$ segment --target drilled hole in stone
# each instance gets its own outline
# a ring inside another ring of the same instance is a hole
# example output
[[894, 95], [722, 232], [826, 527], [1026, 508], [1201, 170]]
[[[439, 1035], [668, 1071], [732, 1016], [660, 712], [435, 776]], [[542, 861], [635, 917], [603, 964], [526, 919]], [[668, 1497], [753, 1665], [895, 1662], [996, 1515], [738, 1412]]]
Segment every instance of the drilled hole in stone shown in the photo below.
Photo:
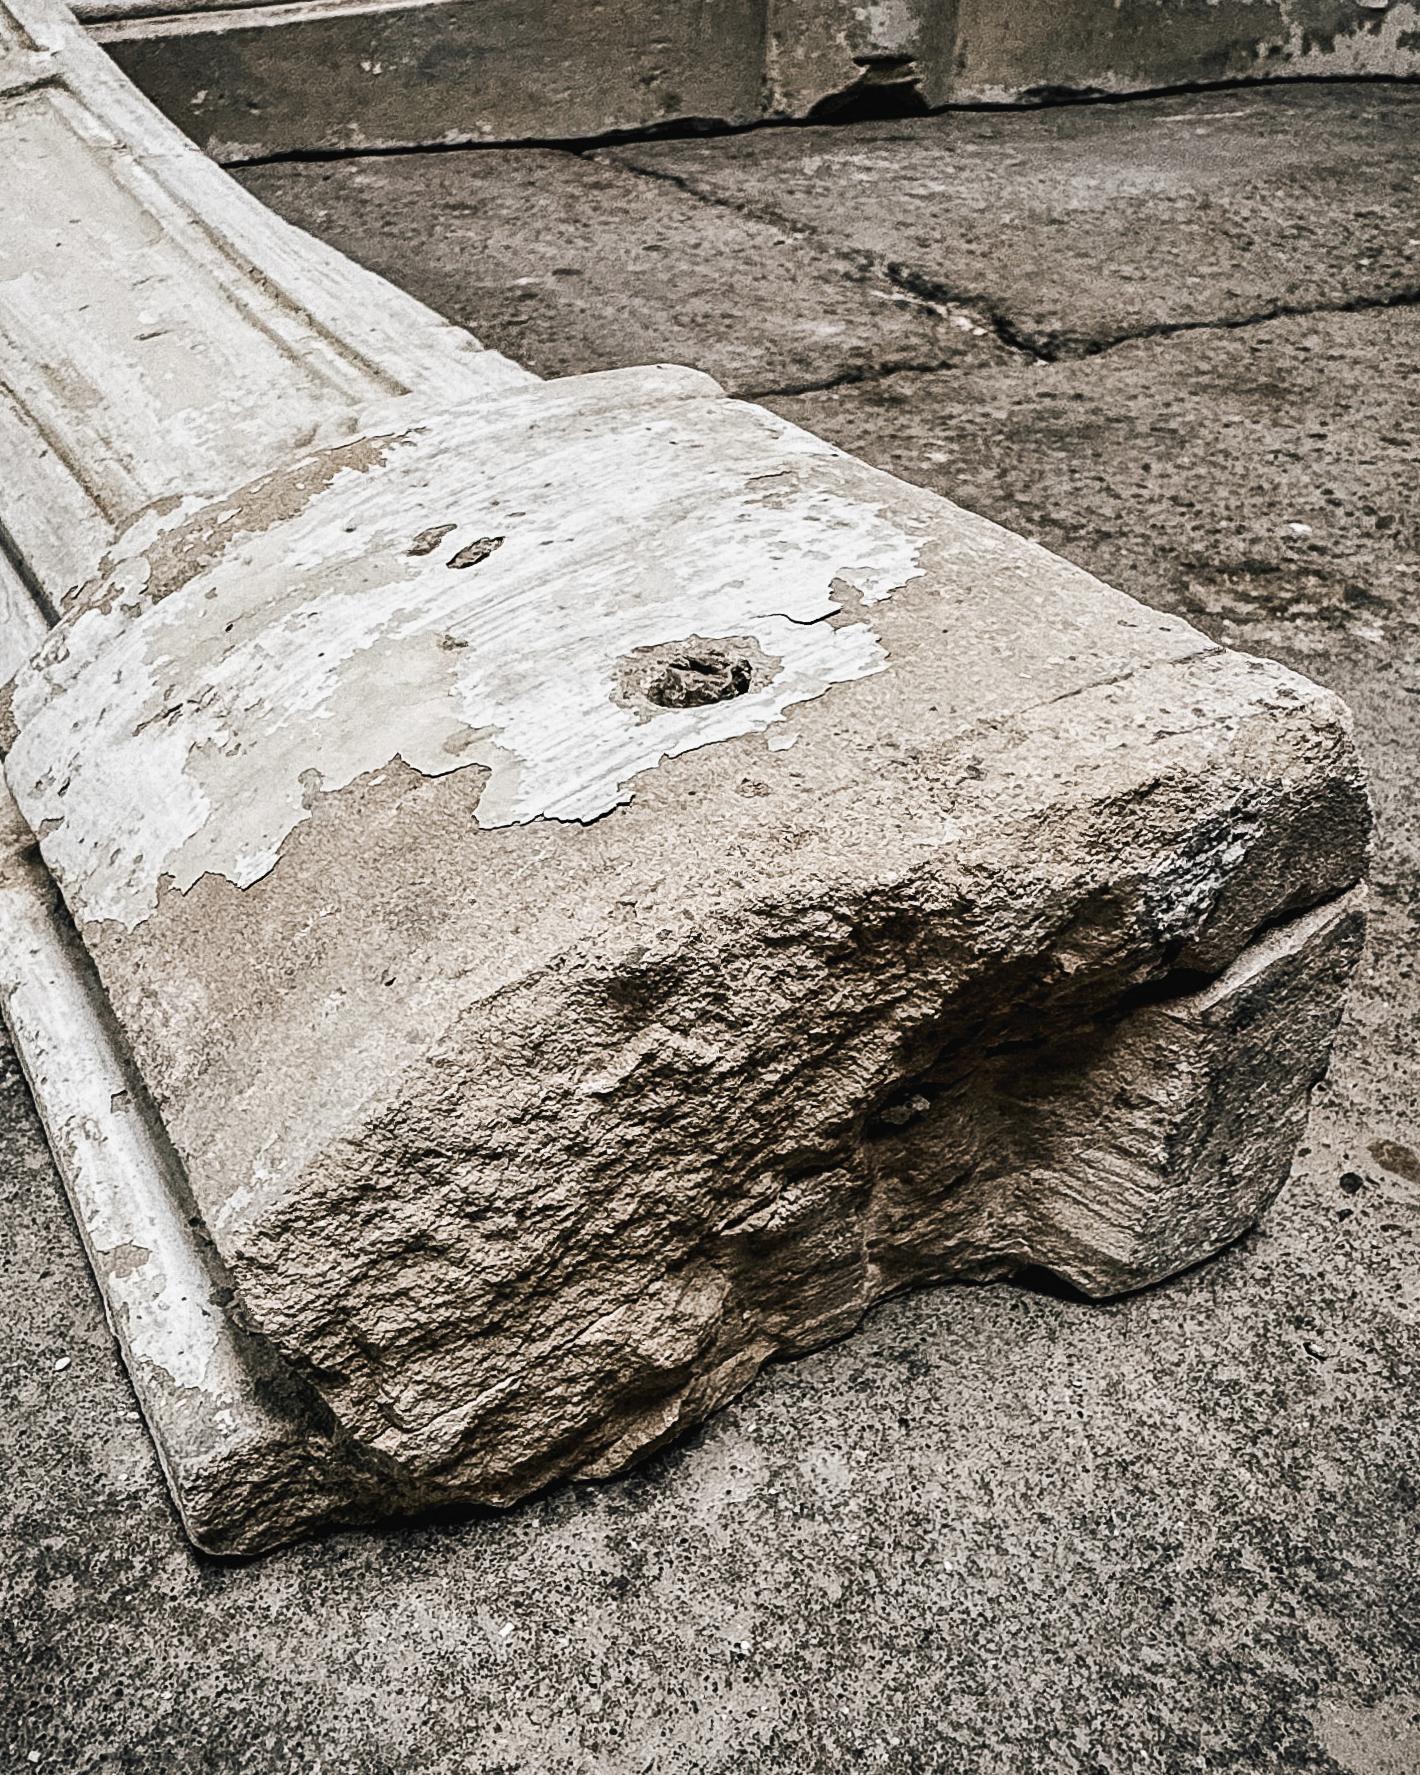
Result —
[[630, 711], [636, 721], [658, 720], [661, 711], [703, 708], [756, 693], [761, 695], [776, 682], [784, 662], [765, 651], [754, 636], [744, 634], [708, 635], [693, 633], [631, 650], [614, 665], [610, 690], [612, 698]]
[[650, 701], [666, 708], [678, 709], [710, 705], [745, 694], [749, 690], [753, 675], [750, 660], [740, 655], [703, 650], [676, 654], [658, 663], [646, 682], [645, 694]]

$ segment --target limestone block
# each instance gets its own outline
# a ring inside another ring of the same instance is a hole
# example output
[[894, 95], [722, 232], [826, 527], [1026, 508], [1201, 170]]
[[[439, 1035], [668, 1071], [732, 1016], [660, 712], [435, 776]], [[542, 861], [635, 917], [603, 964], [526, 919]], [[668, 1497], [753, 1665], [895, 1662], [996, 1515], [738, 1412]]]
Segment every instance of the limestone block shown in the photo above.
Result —
[[956, 0], [954, 99], [958, 102], [1004, 103], [1089, 92], [1118, 93], [1276, 77], [1415, 76], [1420, 70], [1420, 9], [1410, 0], [1183, 0], [1111, 0], [1074, 0], [1067, 6], [1000, 5], [998, 0]]
[[610, 1473], [730, 1396], [770, 1356], [844, 1333], [876, 1297], [917, 1280], [1048, 1267], [1090, 1293], [1143, 1284], [1197, 1260], [1247, 1226], [1282, 1180], [1355, 956], [1365, 801], [1337, 705], [1282, 669], [1235, 657], [992, 526], [864, 467], [688, 372], [618, 372], [512, 392], [480, 410], [404, 417], [211, 502], [143, 518], [121, 538], [13, 689], [7, 778], [79, 929], [249, 1329], [319, 1400], [354, 1460], [387, 1473], [385, 1507], [460, 1498], [505, 1503], [560, 1475]]
[[692, 119], [748, 122], [762, 113], [764, 0], [610, 0], [591, 7], [554, 0], [348, 0], [178, 8], [97, 0], [83, 14], [124, 71], [205, 148], [221, 159], [241, 159], [288, 150], [589, 136]]
[[75, 9], [127, 74], [210, 153], [233, 162], [284, 152], [478, 141], [554, 141], [709, 122], [742, 126], [761, 118], [905, 115], [951, 103], [1028, 103], [1044, 97], [1295, 76], [1413, 76], [1420, 71], [1420, 15], [1414, 0], [1075, 0], [1067, 4], [1001, 4], [999, 0], [614, 0], [591, 7], [560, 0], [87, 0]]
[[[559, 1477], [612, 1474], [731, 1397], [766, 1360], [845, 1334], [876, 1299], [916, 1283], [1047, 1269], [1092, 1295], [1157, 1281], [1245, 1231], [1283, 1180], [1358, 951], [1368, 808], [1342, 705], [1285, 669], [1224, 650], [1018, 537], [869, 467], [686, 369], [632, 369], [541, 383], [267, 216], [156, 118], [48, 0], [4, 0], [0, 72], [15, 75], [0, 141], [30, 172], [64, 171], [34, 244], [0, 264], [0, 333], [18, 343], [1, 414], [24, 472], [4, 490], [7, 607], [28, 608], [0, 707], [9, 808], [0, 841], [0, 996], [188, 1531], [214, 1551], [257, 1551], [320, 1523], [461, 1500], [506, 1504]], [[106, 353], [121, 399], [90, 398]]]

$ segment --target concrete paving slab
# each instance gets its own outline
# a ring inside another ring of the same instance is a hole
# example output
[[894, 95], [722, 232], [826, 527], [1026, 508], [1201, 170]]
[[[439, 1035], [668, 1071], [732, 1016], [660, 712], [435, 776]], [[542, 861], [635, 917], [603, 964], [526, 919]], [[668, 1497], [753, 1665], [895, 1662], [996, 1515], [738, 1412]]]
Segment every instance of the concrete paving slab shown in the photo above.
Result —
[[900, 289], [886, 276], [792, 228], [726, 210], [622, 167], [555, 150], [487, 150], [280, 164], [232, 169], [242, 184], [282, 215], [401, 285], [543, 376], [655, 362], [694, 363], [737, 394], [877, 373], [886, 366], [931, 366], [1001, 353], [976, 322]]
[[797, 229], [837, 251], [856, 250], [919, 293], [981, 304], [1008, 337], [1033, 352], [1069, 356], [1140, 331], [1248, 318], [1292, 308], [1391, 301], [1420, 292], [1420, 176], [1414, 146], [1420, 126], [1420, 88], [1380, 83], [1187, 94], [1124, 105], [1065, 107], [1029, 113], [967, 113], [858, 127], [760, 131], [712, 140], [648, 142], [607, 150], [604, 159], [668, 180], [741, 214]]

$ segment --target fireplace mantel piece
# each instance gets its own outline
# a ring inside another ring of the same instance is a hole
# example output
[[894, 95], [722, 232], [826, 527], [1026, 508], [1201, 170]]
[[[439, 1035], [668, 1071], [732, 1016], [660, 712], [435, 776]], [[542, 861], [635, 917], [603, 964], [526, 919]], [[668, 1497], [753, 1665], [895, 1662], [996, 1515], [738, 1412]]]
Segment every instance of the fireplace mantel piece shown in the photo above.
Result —
[[250, 1553], [322, 1524], [461, 1501], [507, 1504], [560, 1477], [611, 1475], [733, 1396], [767, 1360], [845, 1335], [876, 1299], [917, 1283], [1046, 1269], [1094, 1296], [1158, 1281], [1240, 1235], [1284, 1180], [1359, 947], [1368, 808], [1342, 705], [1289, 670], [1226, 650], [994, 525], [859, 462], [689, 370], [659, 365], [543, 382], [264, 211], [154, 111], [55, 0], [0, 3], [0, 587], [5, 798], [0, 826], [0, 991], [117, 1336], [189, 1533], [208, 1550]]

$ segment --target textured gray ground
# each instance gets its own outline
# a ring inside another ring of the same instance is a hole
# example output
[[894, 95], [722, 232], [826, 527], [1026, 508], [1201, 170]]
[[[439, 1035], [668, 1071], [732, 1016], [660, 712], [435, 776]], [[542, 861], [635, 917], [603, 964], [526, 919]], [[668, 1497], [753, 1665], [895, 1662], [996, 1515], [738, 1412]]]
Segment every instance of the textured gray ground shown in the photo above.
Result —
[[[1228, 641], [1296, 664], [1352, 699], [1381, 818], [1371, 950], [1293, 1183], [1258, 1232], [1202, 1270], [1103, 1308], [1009, 1287], [940, 1289], [886, 1307], [846, 1344], [769, 1372], [703, 1432], [624, 1481], [556, 1492], [511, 1513], [334, 1537], [242, 1567], [201, 1561], [180, 1540], [14, 1066], [0, 1082], [0, 1431], [7, 1449], [0, 1764], [68, 1771], [690, 1771], [1217, 1772], [1406, 1775], [1420, 1763], [1415, 1378], [1420, 1351], [1420, 1123], [1416, 1086], [1420, 558], [1414, 534], [1420, 271], [1413, 90], [1370, 85], [1227, 93], [1053, 113], [753, 135], [580, 157], [483, 152], [252, 170], [251, 187], [549, 374], [666, 356], [690, 360], [746, 392], [833, 385], [771, 404], [878, 463], [951, 494]], [[1190, 330], [1116, 344], [1145, 327]]]
[[710, 140], [650, 142], [582, 155], [544, 150], [418, 154], [249, 168], [239, 176], [263, 199], [546, 376], [648, 361], [688, 361], [745, 395], [832, 381], [900, 365], [953, 367], [1000, 357], [1008, 342], [1051, 356], [1084, 354], [1140, 331], [1238, 323], [1296, 308], [1376, 306], [1420, 290], [1420, 185], [1417, 181], [1420, 85], [1382, 82], [1253, 89], [1020, 113], [968, 113], [872, 125], [759, 130]]

